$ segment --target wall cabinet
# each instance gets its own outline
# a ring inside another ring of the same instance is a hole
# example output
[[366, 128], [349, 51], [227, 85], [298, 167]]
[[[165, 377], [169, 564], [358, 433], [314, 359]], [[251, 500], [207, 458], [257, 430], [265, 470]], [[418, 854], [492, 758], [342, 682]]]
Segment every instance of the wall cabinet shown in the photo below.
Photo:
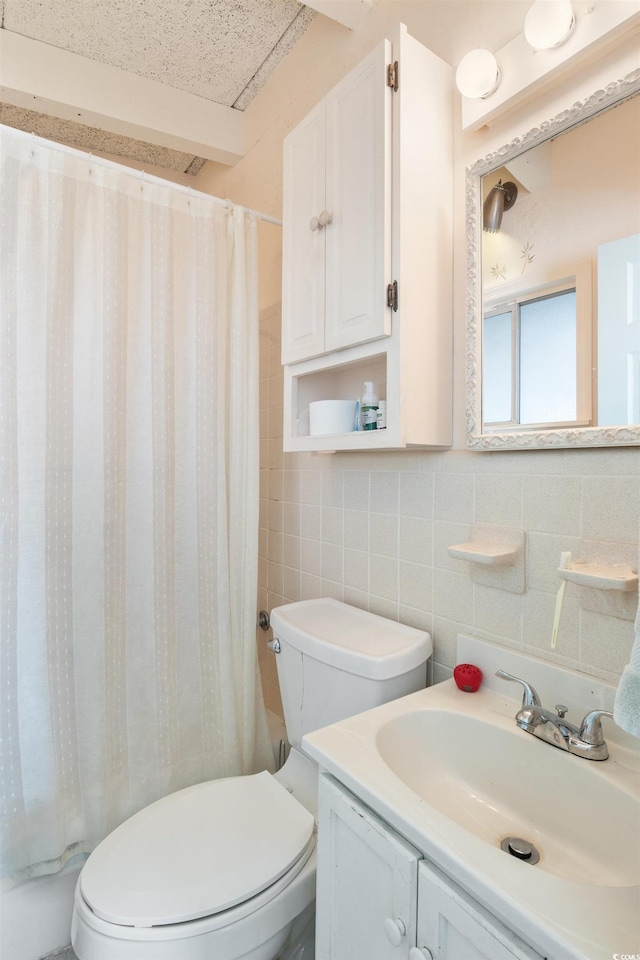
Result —
[[537, 953], [444, 875], [414, 847], [332, 778], [324, 774], [320, 777], [316, 916], [316, 960], [482, 960], [543, 960]]
[[391, 56], [391, 43], [384, 41], [324, 99], [286, 139], [284, 149], [284, 216], [283, 259], [284, 265], [282, 363], [289, 363], [385, 336], [390, 334], [390, 312], [383, 294], [390, 275], [390, 160], [391, 88], [382, 81]]
[[[400, 24], [392, 37], [378, 45], [285, 139], [284, 154], [282, 362], [285, 366], [284, 450], [344, 450], [427, 446], [445, 447], [451, 444], [452, 332], [452, 68], [416, 41]], [[309, 437], [308, 407], [316, 399], [358, 399], [367, 380], [375, 382], [380, 399], [387, 400], [387, 429], [321, 437]]]

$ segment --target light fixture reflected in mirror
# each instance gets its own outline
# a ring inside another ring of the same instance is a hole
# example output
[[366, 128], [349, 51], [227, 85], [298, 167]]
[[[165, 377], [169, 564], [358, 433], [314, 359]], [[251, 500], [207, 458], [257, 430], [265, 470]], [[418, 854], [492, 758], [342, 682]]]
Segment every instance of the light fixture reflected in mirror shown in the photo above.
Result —
[[499, 86], [501, 75], [495, 56], [488, 50], [478, 48], [471, 51], [464, 56], [458, 65], [456, 72], [456, 84], [461, 94], [470, 99], [483, 99], [491, 95]]
[[566, 41], [572, 32], [575, 25], [575, 17], [573, 12], [571, 0], [535, 0], [526, 15], [524, 23], [524, 35], [528, 44], [535, 50], [546, 50], [560, 46]]
[[485, 232], [495, 233], [499, 232], [504, 211], [511, 209], [516, 201], [518, 193], [517, 186], [511, 180], [503, 183], [500, 179], [497, 184], [491, 189], [483, 205], [483, 228]]

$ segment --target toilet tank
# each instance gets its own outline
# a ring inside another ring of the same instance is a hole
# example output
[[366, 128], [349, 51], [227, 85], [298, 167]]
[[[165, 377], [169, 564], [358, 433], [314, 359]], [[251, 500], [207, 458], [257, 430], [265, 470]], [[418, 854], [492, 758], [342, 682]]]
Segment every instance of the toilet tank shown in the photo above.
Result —
[[426, 683], [426, 663], [432, 652], [431, 638], [428, 633], [364, 611], [333, 599], [325, 598], [297, 602], [274, 608], [270, 615], [274, 638], [279, 641], [280, 651], [275, 655], [286, 726], [290, 743], [298, 748], [304, 734], [423, 688]]

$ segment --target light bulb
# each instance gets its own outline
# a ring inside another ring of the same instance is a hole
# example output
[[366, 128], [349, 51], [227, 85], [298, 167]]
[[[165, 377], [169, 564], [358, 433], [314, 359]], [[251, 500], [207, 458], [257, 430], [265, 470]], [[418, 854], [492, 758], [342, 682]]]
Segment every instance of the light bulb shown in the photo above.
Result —
[[575, 19], [572, 7], [571, 0], [535, 0], [526, 15], [524, 23], [524, 35], [527, 42], [531, 47], [537, 50], [550, 49], [561, 45], [568, 39], [575, 25]]
[[471, 51], [464, 56], [458, 65], [456, 72], [456, 84], [461, 94], [470, 99], [486, 98], [496, 90], [500, 82], [500, 72], [496, 58], [490, 51], [478, 48]]

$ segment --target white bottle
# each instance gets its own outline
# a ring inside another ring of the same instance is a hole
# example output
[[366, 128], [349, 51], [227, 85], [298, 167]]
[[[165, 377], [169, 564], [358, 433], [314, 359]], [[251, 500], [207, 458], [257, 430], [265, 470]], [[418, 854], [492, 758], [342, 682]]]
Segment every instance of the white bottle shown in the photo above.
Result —
[[367, 380], [364, 384], [364, 392], [361, 404], [361, 421], [363, 430], [373, 430], [377, 429], [378, 396], [375, 392], [374, 383]]
[[378, 430], [385, 429], [387, 425], [386, 412], [386, 400], [379, 400], [377, 415], [376, 421]]

